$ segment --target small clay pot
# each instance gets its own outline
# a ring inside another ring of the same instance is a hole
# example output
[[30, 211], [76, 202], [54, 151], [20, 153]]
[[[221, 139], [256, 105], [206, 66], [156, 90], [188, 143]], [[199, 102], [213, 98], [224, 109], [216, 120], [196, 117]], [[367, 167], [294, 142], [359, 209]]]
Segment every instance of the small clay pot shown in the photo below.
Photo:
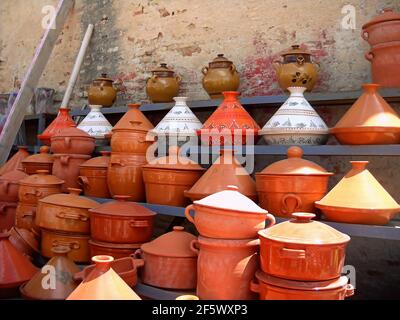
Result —
[[90, 250], [90, 256], [103, 255], [108, 255], [114, 257], [114, 259], [118, 259], [131, 256], [133, 254], [139, 249], [142, 244], [124, 244], [116, 243], [118, 244], [112, 243], [102, 242], [91, 239], [89, 242]]
[[146, 86], [146, 90], [147, 94], [151, 101], [155, 103], [166, 102], [172, 102], [174, 97], [178, 96], [179, 92], [179, 87], [181, 82], [181, 78], [178, 74], [176, 77], [173, 70], [168, 68], [166, 63], [161, 63], [159, 68], [152, 70], [152, 75], [147, 81]]
[[42, 146], [39, 153], [28, 157], [22, 161], [22, 166], [24, 170], [24, 172], [30, 175], [36, 174], [38, 170], [47, 170], [51, 175], [54, 159], [53, 157], [50, 153], [50, 148], [47, 146]]
[[88, 90], [88, 100], [90, 105], [100, 105], [104, 107], [111, 107], [115, 103], [117, 96], [117, 89], [115, 89], [113, 85], [114, 81], [106, 76], [108, 74], [102, 74], [101, 77], [94, 80]]
[[79, 129], [74, 126], [62, 130], [51, 138], [51, 148], [52, 152], [56, 154], [60, 154], [91, 155], [95, 148], [95, 138], [91, 136], [84, 131]]
[[92, 157], [88, 155], [81, 155], [59, 154], [55, 154], [54, 157], [55, 159], [53, 167], [53, 174], [66, 182], [62, 186], [62, 192], [68, 192], [68, 188], [73, 188], [77, 189], [81, 187], [80, 186], [78, 179], [80, 172], [80, 166]]
[[13, 170], [15, 171], [11, 171], [4, 174], [0, 177], [0, 201], [5, 202], [18, 202], [19, 182], [24, 179], [28, 177], [28, 175], [23, 172], [19, 170]]
[[15, 224], [16, 211], [17, 205], [16, 203], [0, 202], [0, 232], [10, 230]]

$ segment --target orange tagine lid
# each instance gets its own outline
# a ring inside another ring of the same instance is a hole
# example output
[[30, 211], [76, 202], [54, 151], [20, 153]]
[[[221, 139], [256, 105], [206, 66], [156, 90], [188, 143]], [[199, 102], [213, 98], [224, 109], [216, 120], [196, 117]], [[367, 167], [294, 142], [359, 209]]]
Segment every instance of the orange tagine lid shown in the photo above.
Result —
[[22, 170], [22, 161], [29, 157], [29, 154], [26, 146], [19, 146], [18, 148], [18, 152], [11, 157], [0, 169], [0, 176], [8, 172], [16, 170]]
[[99, 203], [86, 197], [80, 196], [82, 189], [68, 188], [69, 194], [54, 194], [40, 200], [39, 201], [44, 203], [57, 205], [60, 206], [65, 206], [86, 209], [90, 209], [99, 206]]
[[113, 132], [121, 130], [143, 131], [147, 132], [150, 130], [154, 129], [154, 127], [144, 114], [140, 110], [140, 104], [128, 104], [128, 111], [124, 115], [113, 128]]

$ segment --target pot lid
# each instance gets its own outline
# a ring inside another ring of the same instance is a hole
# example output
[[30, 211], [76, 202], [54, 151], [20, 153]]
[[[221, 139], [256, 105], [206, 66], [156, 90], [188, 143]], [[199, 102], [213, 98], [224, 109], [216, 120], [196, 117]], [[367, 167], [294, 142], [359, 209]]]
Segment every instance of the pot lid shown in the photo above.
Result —
[[40, 252], [39, 247], [39, 243], [34, 234], [30, 231], [26, 229], [22, 228], [13, 227], [12, 229], [16, 232], [18, 236], [24, 240], [34, 251], [38, 253]]
[[196, 255], [191, 248], [191, 242], [197, 238], [193, 235], [185, 231], [184, 227], [180, 226], [174, 226], [172, 232], [167, 233], [148, 243], [142, 244], [141, 249], [146, 253], [160, 256], [175, 257], [196, 257]]
[[0, 176], [8, 172], [21, 169], [22, 171], [22, 166], [21, 164], [23, 160], [30, 156], [26, 146], [19, 146], [18, 148], [18, 152], [11, 157], [0, 169]]
[[101, 77], [98, 78], [93, 81], [105, 81], [112, 82], [113, 84], [114, 80], [110, 78], [109, 78], [107, 74], [105, 73], [101, 74]]
[[152, 160], [147, 164], [143, 166], [144, 168], [155, 169], [162, 169], [181, 170], [185, 170], [206, 171], [199, 164], [187, 157], [180, 155], [180, 151], [179, 147], [175, 146], [169, 146], [169, 155], [164, 157], [156, 158]]
[[103, 106], [94, 105], [90, 105], [91, 110], [85, 118], [79, 124], [77, 128], [85, 132], [91, 136], [98, 139], [104, 139], [106, 135], [111, 132], [113, 127], [100, 110]]
[[294, 290], [311, 291], [318, 291], [333, 290], [345, 287], [348, 283], [349, 279], [345, 276], [331, 280], [323, 281], [309, 281], [305, 282], [301, 281], [295, 281], [274, 277], [264, 273], [260, 269], [256, 273], [256, 278], [260, 281], [267, 284], [282, 288], [290, 289]]
[[89, 134], [82, 130], [77, 128], [76, 125], [74, 125], [67, 128], [65, 128], [61, 130], [57, 133], [53, 135], [52, 140], [53, 138], [68, 137], [78, 137], [91, 138], [91, 136]]
[[391, 8], [384, 8], [381, 14], [375, 17], [370, 21], [361, 27], [363, 28], [361, 29], [365, 29], [375, 24], [391, 21], [398, 20], [400, 20], [400, 15]]
[[291, 55], [311, 55], [311, 53], [310, 52], [306, 50], [301, 48], [300, 45], [292, 45], [290, 49], [289, 49], [283, 53], [282, 52], [282, 56]]
[[193, 112], [191, 111], [186, 102], [188, 97], [175, 97], [175, 105], [167, 114], [155, 128], [152, 132], [156, 134], [174, 135], [196, 135], [196, 131], [202, 128], [202, 124]]
[[38, 269], [30, 262], [26, 256], [21, 253], [13, 246], [9, 240], [9, 234], [1, 233], [0, 236], [0, 288], [8, 288], [17, 287], [21, 284], [31, 279], [36, 273]]
[[79, 196], [83, 190], [71, 188], [68, 188], [69, 194], [55, 194], [39, 200], [41, 202], [54, 205], [66, 207], [70, 207], [86, 209], [90, 209], [98, 206], [100, 204], [95, 201], [85, 197]]
[[332, 130], [330, 131], [334, 133], [336, 129], [343, 128], [366, 127], [400, 127], [400, 120], [397, 113], [382, 97], [378, 92], [380, 85], [376, 84], [364, 84], [363, 87], [364, 92], [348, 111], [344, 115]]
[[238, 187], [240, 193], [253, 199], [257, 197], [256, 185], [255, 182], [233, 154], [233, 151], [225, 150], [227, 151], [222, 150], [221, 155], [213, 164], [192, 187], [189, 191], [185, 193], [186, 196], [195, 195], [207, 196], [226, 189], [226, 185], [234, 185]]
[[61, 107], [57, 116], [50, 125], [46, 128], [42, 134], [38, 135], [38, 138], [44, 143], [49, 145], [51, 137], [55, 134], [60, 132], [62, 129], [70, 127], [72, 125], [76, 125], [72, 118], [69, 114], [70, 109], [63, 107]]
[[167, 72], [172, 74], [175, 72], [172, 69], [168, 68], [166, 63], [160, 63], [160, 66], [152, 70], [151, 71], [151, 72], [156, 73], [160, 73]]
[[230, 65], [234, 63], [228, 59], [223, 55], [225, 54], [218, 54], [216, 58], [212, 59], [214, 60], [209, 63], [209, 68], [218, 68], [225, 67], [225, 68], [230, 66]]
[[214, 208], [251, 213], [267, 214], [268, 212], [260, 207], [253, 201], [239, 192], [239, 187], [230, 185], [226, 187], [224, 191], [221, 191], [206, 197], [200, 200], [194, 201], [194, 204], [206, 206]]
[[80, 167], [89, 168], [108, 168], [108, 164], [109, 166], [111, 152], [109, 151], [102, 151], [100, 152], [101, 156], [100, 157], [96, 157], [89, 160], [83, 163]]
[[130, 199], [130, 196], [115, 195], [114, 197], [115, 201], [111, 201], [97, 206], [89, 211], [98, 214], [102, 214], [116, 216], [144, 217], [154, 216], [157, 214], [152, 211], [134, 202], [126, 201]]
[[36, 186], [51, 185], [61, 185], [65, 182], [54, 175], [50, 175], [48, 170], [37, 170], [37, 174], [31, 175], [20, 181], [20, 185]]
[[54, 158], [53, 157], [50, 153], [50, 148], [47, 146], [42, 146], [38, 154], [35, 154], [28, 157], [23, 160], [22, 163], [42, 163], [40, 164], [47, 163], [52, 163], [54, 162]]
[[317, 245], [334, 244], [340, 244], [350, 242], [350, 237], [323, 223], [312, 220], [315, 216], [315, 214], [309, 213], [293, 213], [292, 215], [293, 219], [275, 225], [267, 229], [258, 232], [259, 236], [274, 241], [295, 244]]
[[367, 169], [368, 161], [351, 161], [352, 168], [336, 186], [322, 199], [316, 202], [316, 205], [345, 208], [364, 209], [376, 210], [383, 209], [400, 209], [400, 206], [376, 179]]
[[290, 95], [288, 99], [285, 102], [264, 126], [260, 133], [261, 134], [269, 134], [284, 133], [291, 134], [295, 132], [319, 133], [328, 134], [329, 130], [326, 124], [314, 109], [304, 97], [305, 87], [289, 87]]
[[288, 158], [274, 163], [267, 167], [256, 175], [332, 175], [332, 173], [327, 172], [325, 169], [313, 162], [302, 158], [304, 152], [303, 149], [297, 146], [293, 146], [288, 149], [287, 154]]
[[0, 181], [6, 181], [12, 183], [17, 183], [24, 179], [28, 177], [28, 175], [22, 171], [20, 170], [14, 170], [4, 174], [0, 177]]
[[140, 110], [140, 104], [128, 104], [128, 111], [124, 115], [118, 122], [114, 127], [112, 131], [122, 130], [126, 130], [147, 131], [154, 129], [154, 127], [144, 114]]

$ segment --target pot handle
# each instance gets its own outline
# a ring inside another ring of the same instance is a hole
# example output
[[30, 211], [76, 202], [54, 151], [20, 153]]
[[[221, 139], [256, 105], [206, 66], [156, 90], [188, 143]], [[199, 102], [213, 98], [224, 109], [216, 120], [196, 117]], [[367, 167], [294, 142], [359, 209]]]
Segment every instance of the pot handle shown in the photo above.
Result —
[[253, 280], [250, 283], [250, 291], [257, 293], [261, 292], [260, 291], [260, 285]]
[[281, 258], [298, 259], [305, 259], [306, 257], [306, 251], [301, 249], [294, 249], [282, 248], [280, 251], [280, 256]]
[[34, 191], [28, 192], [28, 191], [23, 194], [25, 196], [31, 196], [42, 197], [43, 195], [43, 193], [39, 190]]
[[65, 144], [69, 149], [71, 146], [71, 138], [69, 137], [65, 137], [64, 140]]
[[278, 60], [277, 60], [273, 62], [272, 65], [276, 72], [278, 72], [282, 65], [282, 62]]
[[145, 263], [144, 259], [141, 258], [139, 259], [131, 256], [130, 258], [133, 259], [133, 262], [136, 268], [139, 268], [144, 267]]
[[299, 55], [296, 60], [297, 64], [301, 66], [304, 65], [305, 61], [305, 60], [304, 56], [300, 55]]
[[33, 210], [24, 213], [22, 214], [22, 218], [28, 217], [32, 217], [32, 219], [34, 219], [36, 214], [36, 209], [34, 208], [31, 209]]
[[274, 224], [275, 226], [276, 221], [275, 217], [271, 214], [268, 213], [266, 216], [266, 221], [267, 219], [270, 223], [269, 224], [266, 228], [269, 228], [273, 226]]
[[192, 204], [188, 206], [187, 206], [185, 210], [185, 215], [188, 220], [193, 224], [195, 224], [195, 222], [194, 218], [190, 215], [190, 211], [193, 210], [193, 204]]
[[200, 250], [197, 248], [198, 242], [199, 244], [198, 240], [192, 240], [190, 244], [190, 248], [198, 257]]
[[0, 213], [6, 214], [4, 213], [6, 213], [5, 210], [7, 208], [16, 208], [17, 206], [17, 204], [15, 203], [7, 203], [5, 204], [1, 204], [0, 207]]
[[137, 227], [139, 228], [144, 227], [142, 228], [150, 227], [150, 224], [148, 220], [131, 220], [129, 223], [130, 227], [134, 228]]
[[153, 75], [146, 81], [148, 82], [150, 80], [154, 83], [158, 82], [157, 81], [158, 76], [157, 75]]
[[365, 56], [366, 60], [370, 61], [371, 62], [373, 61], [374, 57], [374, 55], [372, 51], [370, 51], [366, 53]]
[[86, 187], [86, 189], [90, 190], [90, 186], [88, 178], [85, 176], [79, 176], [78, 179], [78, 183], [82, 186]]
[[140, 248], [138, 249], [134, 252], [134, 253], [129, 256], [133, 258], [136, 260], [142, 260], [144, 261], [142, 256], [143, 252]]
[[61, 212], [58, 212], [56, 215], [56, 217], [62, 219], [75, 220], [79, 220], [84, 222], [89, 220], [89, 217], [85, 215], [81, 214], [77, 214]]
[[179, 85], [182, 81], [182, 77], [180, 75], [176, 75], [175, 80], [176, 78], [176, 80]]
[[68, 164], [70, 157], [69, 155], [64, 155], [60, 157], [60, 160], [61, 164], [65, 166], [65, 165], [69, 165]]
[[72, 250], [77, 250], [81, 247], [80, 246], [78, 242], [71, 242], [63, 240], [59, 240], [59, 239], [57, 240], [53, 240], [52, 245], [54, 247], [60, 246], [64, 246], [68, 247]]
[[362, 40], [368, 41], [369, 37], [369, 33], [365, 30], [362, 30], [361, 35], [361, 37], [364, 39]]
[[350, 297], [354, 295], [355, 291], [355, 289], [353, 285], [351, 284], [347, 284], [346, 289], [345, 297], [348, 298], [346, 297]]
[[133, 120], [128, 122], [133, 126], [138, 126], [142, 124], [144, 122], [137, 120]]
[[209, 69], [208, 67], [205, 67], [200, 71], [204, 74], [202, 75], [206, 75], [208, 73]]
[[[284, 214], [289, 214], [293, 213], [297, 211], [301, 208], [302, 204], [301, 198], [295, 194], [289, 193], [291, 194], [287, 194], [282, 198], [281, 205], [281, 212]], [[294, 200], [296, 204], [295, 205], [292, 209], [290, 208], [289, 207], [288, 201], [293, 199]]]
[[115, 160], [111, 160], [110, 162], [111, 166], [114, 165], [118, 165], [123, 167], [126, 165], [123, 163], [124, 162], [118, 159], [118, 160], [113, 159]]
[[237, 70], [234, 64], [233, 63], [230, 67], [230, 70], [232, 74], [236, 73]]

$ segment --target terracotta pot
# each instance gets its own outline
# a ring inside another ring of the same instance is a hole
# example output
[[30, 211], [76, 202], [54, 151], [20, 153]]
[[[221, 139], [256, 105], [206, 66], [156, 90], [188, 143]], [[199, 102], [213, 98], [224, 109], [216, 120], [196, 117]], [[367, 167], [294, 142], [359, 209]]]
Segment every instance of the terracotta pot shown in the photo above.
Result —
[[38, 201], [39, 202], [35, 220], [36, 225], [44, 229], [63, 232], [83, 234], [90, 234], [90, 224], [89, 217], [90, 219], [89, 209], [94, 208], [100, 204], [88, 198], [78, 196], [82, 190], [69, 188], [69, 194], [58, 194], [52, 195]]
[[65, 181], [62, 187], [62, 192], [68, 192], [68, 188], [78, 188], [80, 187], [78, 179], [80, 172], [80, 166], [92, 157], [88, 155], [80, 155], [58, 154], [54, 154], [55, 161], [53, 167], [53, 174], [59, 178]]
[[223, 54], [219, 54], [212, 62], [210, 62], [208, 67], [204, 67], [202, 70], [204, 77], [202, 83], [204, 88], [212, 99], [220, 99], [223, 97], [222, 93], [226, 91], [235, 91], [239, 88], [240, 82], [240, 77], [233, 62], [228, 60]]
[[248, 173], [242, 166], [230, 150], [222, 150], [221, 155], [193, 186], [190, 190], [184, 192], [185, 196], [191, 199], [191, 201], [200, 200], [212, 194], [225, 190], [226, 186], [231, 185], [237, 186], [240, 193], [246, 196], [256, 202], [257, 198], [256, 186], [255, 182]]
[[17, 207], [16, 212], [15, 226], [23, 229], [30, 230], [34, 229], [38, 233], [40, 234], [40, 229], [36, 226], [35, 222], [35, 218], [37, 210], [37, 205], [27, 204], [22, 203], [20, 202]]
[[12, 171], [19, 170], [23, 169], [22, 165], [22, 161], [29, 157], [29, 154], [26, 146], [19, 146], [18, 148], [18, 152], [13, 155], [0, 169], [0, 176], [4, 175], [4, 174]]
[[[265, 220], [269, 221], [271, 226], [275, 224], [275, 218], [251, 200], [238, 192], [237, 186], [228, 186], [225, 191], [222, 191], [195, 202], [186, 208], [185, 215], [189, 221], [195, 224], [196, 228], [202, 236], [219, 239], [247, 239], [257, 237], [257, 232], [265, 227]], [[191, 209], [196, 213], [194, 219], [190, 214]]]
[[40, 253], [39, 248], [39, 243], [34, 234], [30, 230], [18, 228], [16, 227], [11, 228], [9, 233], [10, 235], [9, 240], [18, 251], [22, 253], [31, 258]]
[[37, 205], [39, 200], [53, 194], [61, 193], [63, 181], [56, 177], [57, 176], [50, 175], [48, 171], [44, 170], [40, 170], [35, 174], [27, 177], [19, 182], [20, 186], [18, 196], [19, 194], [19, 201], [25, 204]]
[[259, 245], [259, 240], [248, 239], [240, 240], [227, 240], [206, 238], [201, 236], [192, 242], [192, 249], [198, 254], [197, 281], [197, 296], [202, 300], [251, 300], [256, 298], [256, 295], [250, 291], [250, 284], [259, 266], [259, 259], [258, 255]]
[[306, 282], [292, 281], [278, 278], [267, 275], [257, 270], [256, 276], [259, 283], [253, 282], [251, 284], [251, 290], [259, 294], [260, 300], [343, 300], [346, 298], [354, 295], [354, 287], [350, 284], [348, 284], [348, 278], [344, 276], [333, 280], [317, 282]]
[[[154, 128], [152, 124], [144, 114], [140, 110], [140, 104], [136, 103], [131, 103], [133, 104], [128, 104], [128, 110], [121, 118], [114, 127], [112, 131], [121, 130], [132, 130], [132, 123], [138, 127], [140, 131], [148, 131]], [[115, 151], [117, 150], [112, 150]]]
[[150, 100], [155, 103], [162, 102], [172, 102], [174, 97], [178, 96], [179, 91], [179, 87], [182, 79], [179, 75], [175, 76], [174, 70], [168, 68], [166, 63], [161, 63], [159, 68], [152, 70], [152, 76], [147, 80], [146, 87], [146, 92]]
[[114, 257], [114, 259], [118, 259], [126, 257], [130, 257], [133, 254], [140, 248], [141, 244], [118, 244], [102, 242], [91, 240], [89, 241], [90, 249], [90, 256], [101, 255], [108, 255]]
[[88, 241], [89, 241], [89, 236], [85, 235], [74, 234], [58, 232], [42, 229], [41, 250], [42, 255], [47, 258], [51, 258], [55, 256], [52, 248], [59, 246], [65, 246], [69, 248], [68, 257], [70, 259], [77, 263], [87, 263], [90, 261], [90, 257]]
[[113, 86], [114, 81], [106, 76], [108, 74], [102, 74], [101, 77], [94, 80], [88, 90], [88, 98], [89, 104], [94, 105], [100, 105], [104, 107], [111, 107], [115, 103], [117, 96], [117, 90]]
[[[31, 300], [64, 300], [75, 290], [78, 285], [74, 280], [73, 275], [79, 271], [79, 268], [66, 256], [70, 252], [70, 248], [63, 246], [59, 246], [52, 249], [54, 256], [31, 280], [20, 287], [20, 291], [23, 298]], [[51, 270], [55, 276], [54, 288], [49, 288], [44, 286], [43, 283], [47, 284], [46, 277], [48, 277], [48, 270]]]
[[302, 159], [303, 151], [300, 147], [293, 146], [289, 148], [287, 153], [288, 159], [276, 162], [266, 168], [261, 172], [256, 174], [256, 183], [261, 207], [267, 210], [277, 216], [284, 217], [291, 217], [292, 213], [297, 212], [312, 212], [316, 211], [314, 202], [322, 199], [327, 192], [329, 179], [332, 173], [328, 173], [325, 169], [310, 161]]
[[188, 201], [184, 195], [184, 191], [189, 190], [201, 176], [205, 170], [200, 165], [186, 157], [181, 156], [178, 147], [174, 146], [169, 148], [169, 155], [165, 157], [157, 158], [151, 161], [147, 165], [143, 166], [143, 175], [145, 186], [147, 203], [151, 203], [156, 204], [182, 207], [187, 205]]
[[196, 288], [197, 280], [197, 254], [191, 250], [191, 242], [197, 239], [196, 237], [184, 231], [184, 227], [175, 226], [172, 232], [167, 233], [149, 243], [143, 244], [139, 250], [135, 254], [136, 257], [144, 260], [144, 268], [142, 269], [141, 276], [142, 281], [148, 285], [162, 288], [187, 290]]
[[36, 273], [37, 269], [29, 260], [26, 256], [21, 253], [8, 241], [9, 235], [4, 233], [0, 235], [0, 298], [10, 298], [18, 295], [18, 289], [20, 285], [30, 280]]
[[22, 161], [22, 165], [24, 172], [30, 175], [36, 174], [38, 170], [47, 170], [51, 175], [54, 160], [53, 156], [49, 153], [51, 149], [47, 146], [42, 146], [39, 153], [28, 157], [26, 158]]
[[346, 113], [336, 125], [330, 131], [341, 144], [361, 145], [372, 144], [372, 145], [381, 144], [395, 144], [400, 143], [400, 120], [396, 111], [378, 94], [379, 84], [363, 84], [364, 93], [360, 97]]
[[[123, 257], [125, 258], [116, 259], [111, 262], [111, 268], [131, 287], [137, 286], [138, 278], [137, 274], [138, 272], [138, 268], [142, 267], [144, 264], [143, 260], [139, 260], [131, 257]], [[75, 273], [74, 278], [77, 281], [82, 281], [87, 278], [90, 274], [95, 268], [94, 264], [83, 269], [82, 271]]]
[[[112, 135], [111, 142], [111, 149], [115, 152], [136, 153], [141, 154], [145, 154], [148, 148], [152, 145], [153, 141], [147, 137], [148, 133], [147, 131], [126, 130], [120, 129], [122, 130], [115, 130]], [[140, 124], [132, 121], [132, 128], [135, 128], [135, 126]]]
[[4, 174], [0, 177], [0, 201], [3, 202], [18, 202], [18, 200], [19, 182], [25, 178], [29, 176], [23, 172], [19, 170], [14, 170], [16, 171], [11, 171]]
[[223, 102], [204, 124], [202, 129], [197, 131], [198, 136], [199, 135], [202, 142], [207, 145], [235, 145], [256, 144], [258, 135], [260, 128], [258, 125], [250, 115], [243, 107], [237, 98], [239, 92], [231, 92], [223, 92], [224, 98]]
[[38, 135], [38, 137], [42, 143], [48, 146], [52, 145], [51, 144], [51, 137], [59, 132], [64, 129], [76, 125], [72, 118], [69, 114], [70, 109], [69, 109], [65, 107], [61, 107], [57, 116], [50, 125], [46, 128], [42, 134]]
[[153, 232], [153, 224], [156, 213], [153, 212], [133, 202], [126, 202], [130, 198], [127, 196], [115, 196], [116, 201], [108, 202], [90, 210], [89, 211], [91, 215], [90, 224], [92, 240], [115, 243], [121, 243], [125, 244], [130, 243], [143, 243], [148, 241], [151, 239]]
[[[95, 264], [95, 268], [90, 273], [67, 299], [68, 300], [141, 300], [140, 298], [117, 273], [113, 270], [112, 265], [114, 258], [110, 256], [96, 256], [91, 259]], [[103, 289], [107, 287], [107, 291]]]
[[293, 280], [304, 281], [318, 281], [334, 279], [340, 277], [344, 264], [346, 247], [351, 238], [340, 232], [325, 224], [311, 220], [316, 216], [311, 213], [293, 213], [293, 219], [282, 223], [265, 230], [259, 231], [261, 268], [263, 272], [276, 277]]
[[280, 86], [283, 90], [287, 90], [290, 87], [305, 87], [308, 91], [312, 91], [318, 79], [319, 66], [316, 62], [312, 61], [312, 54], [306, 50], [301, 49], [299, 45], [292, 45], [292, 48], [282, 54], [282, 60], [273, 62], [273, 67], [275, 68], [278, 82]]
[[315, 204], [330, 221], [359, 224], [386, 225], [396, 214], [400, 212], [400, 206], [367, 169], [368, 161], [351, 161], [352, 168], [338, 184], [322, 199]]
[[62, 130], [58, 133], [52, 136], [51, 141], [51, 147], [52, 151], [56, 154], [62, 154], [91, 155], [95, 148], [95, 139], [85, 132], [73, 126]]
[[111, 196], [120, 195], [125, 195], [130, 197], [129, 200], [139, 202], [143, 202], [145, 199], [145, 189], [142, 172], [142, 166], [147, 163], [145, 155], [137, 154], [112, 153], [108, 170], [107, 180], [109, 189]]
[[380, 15], [376, 16], [369, 22], [362, 26], [362, 31], [361, 35], [364, 40], [368, 42], [372, 46], [374, 46], [382, 43], [386, 43], [396, 41], [400, 41], [400, 14], [396, 13], [393, 9], [385, 8]]
[[110, 152], [102, 151], [102, 156], [91, 159], [81, 165], [80, 166], [80, 175], [78, 178], [78, 183], [80, 183], [84, 191], [85, 196], [91, 197], [104, 198], [109, 198], [111, 197], [110, 193], [108, 189], [107, 176], [107, 172], [110, 160]]
[[0, 202], [0, 232], [7, 231], [11, 229], [15, 224], [16, 213], [17, 203]]

